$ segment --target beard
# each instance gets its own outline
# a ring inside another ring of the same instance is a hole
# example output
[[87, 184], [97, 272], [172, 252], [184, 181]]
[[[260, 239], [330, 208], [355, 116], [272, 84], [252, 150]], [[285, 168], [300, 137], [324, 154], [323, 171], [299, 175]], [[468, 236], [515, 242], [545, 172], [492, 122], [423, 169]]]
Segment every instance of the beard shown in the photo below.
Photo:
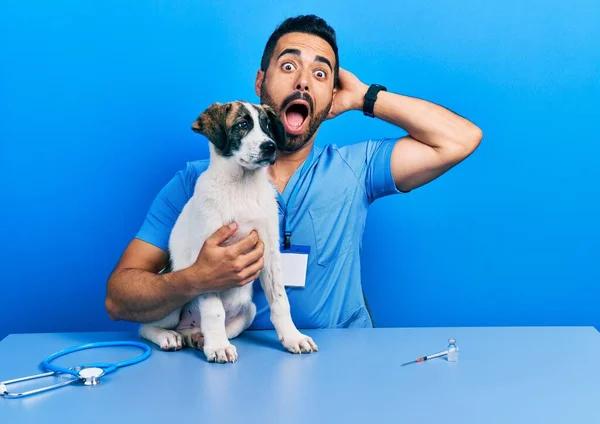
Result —
[[262, 82], [261, 87], [261, 103], [270, 106], [275, 111], [278, 116], [292, 101], [301, 99], [307, 101], [310, 106], [307, 117], [308, 124], [305, 130], [302, 134], [290, 134], [286, 132], [286, 140], [285, 145], [280, 148], [281, 152], [292, 153], [297, 151], [304, 147], [308, 141], [312, 138], [328, 114], [333, 101], [333, 98], [321, 111], [315, 111], [314, 107], [314, 103], [312, 99], [307, 93], [296, 91], [284, 99], [280, 105], [277, 105], [266, 89], [265, 84], [266, 77]]

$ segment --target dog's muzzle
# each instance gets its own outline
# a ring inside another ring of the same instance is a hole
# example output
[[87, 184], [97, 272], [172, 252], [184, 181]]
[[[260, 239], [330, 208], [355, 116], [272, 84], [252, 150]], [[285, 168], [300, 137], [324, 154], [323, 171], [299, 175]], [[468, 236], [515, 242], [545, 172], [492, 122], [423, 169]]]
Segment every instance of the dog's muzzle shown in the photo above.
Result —
[[268, 161], [271, 165], [275, 163], [276, 155], [276, 144], [272, 141], [265, 141], [267, 142], [263, 142], [260, 146], [261, 154], [261, 161]]

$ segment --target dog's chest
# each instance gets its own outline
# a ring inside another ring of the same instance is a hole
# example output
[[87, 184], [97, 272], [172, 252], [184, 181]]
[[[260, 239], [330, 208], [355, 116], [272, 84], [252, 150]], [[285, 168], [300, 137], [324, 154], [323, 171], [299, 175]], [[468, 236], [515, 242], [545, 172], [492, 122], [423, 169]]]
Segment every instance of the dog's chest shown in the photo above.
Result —
[[236, 187], [221, 193], [218, 201], [221, 215], [224, 222], [237, 222], [238, 229], [232, 242], [244, 237], [249, 234], [252, 230], [260, 230], [265, 228], [269, 225], [273, 226], [277, 226], [278, 215], [277, 212], [277, 205], [273, 189], [269, 187], [249, 185], [251, 186], [244, 186]]

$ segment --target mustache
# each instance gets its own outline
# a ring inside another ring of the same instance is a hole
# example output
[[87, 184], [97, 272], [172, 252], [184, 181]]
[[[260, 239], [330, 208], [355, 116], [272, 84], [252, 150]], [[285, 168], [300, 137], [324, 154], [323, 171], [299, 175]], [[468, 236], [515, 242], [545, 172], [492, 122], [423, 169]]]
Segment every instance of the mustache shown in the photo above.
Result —
[[309, 114], [313, 114], [312, 113], [314, 109], [314, 104], [312, 98], [306, 93], [297, 91], [292, 94], [284, 99], [281, 106], [281, 110], [283, 110], [292, 102], [296, 100], [305, 100], [309, 105]]

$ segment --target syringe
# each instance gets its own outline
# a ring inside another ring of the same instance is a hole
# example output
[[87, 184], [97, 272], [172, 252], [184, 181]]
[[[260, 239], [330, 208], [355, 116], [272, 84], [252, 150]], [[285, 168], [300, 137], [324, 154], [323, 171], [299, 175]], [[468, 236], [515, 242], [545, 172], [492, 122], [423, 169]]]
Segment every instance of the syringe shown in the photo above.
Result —
[[408, 365], [409, 364], [423, 362], [432, 359], [444, 356], [448, 354], [448, 350], [444, 350], [444, 351], [429, 355], [418, 358], [415, 360], [407, 362], [401, 365], [402, 366]]

